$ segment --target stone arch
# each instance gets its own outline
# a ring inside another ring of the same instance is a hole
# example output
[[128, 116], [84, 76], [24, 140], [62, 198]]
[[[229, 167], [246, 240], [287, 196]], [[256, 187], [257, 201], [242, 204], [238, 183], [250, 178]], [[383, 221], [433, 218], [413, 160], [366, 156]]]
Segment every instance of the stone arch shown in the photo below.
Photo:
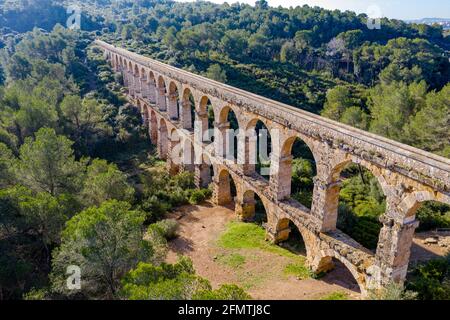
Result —
[[117, 55], [114, 55], [115, 61], [116, 71], [119, 71], [121, 67], [121, 63], [119, 63], [119, 59]]
[[168, 114], [171, 120], [178, 120], [179, 118], [179, 95], [178, 88], [177, 84], [173, 81], [171, 81], [169, 85], [168, 100]]
[[211, 104], [211, 99], [206, 95], [201, 96], [201, 97], [197, 106], [197, 112], [202, 113], [206, 113], [207, 111], [208, 104]]
[[201, 142], [205, 142], [207, 143], [211, 142], [214, 135], [212, 131], [214, 130], [214, 118], [215, 120], [214, 110], [211, 99], [208, 96], [204, 95], [200, 98], [196, 111], [195, 124], [197, 126], [195, 129], [202, 139]]
[[141, 103], [140, 99], [139, 101], [138, 99], [136, 102], [136, 105], [138, 109], [141, 114], [142, 116], [143, 114], [143, 109]]
[[150, 103], [155, 104], [156, 102], [157, 92], [156, 79], [154, 73], [150, 70], [148, 73], [147, 79], [148, 87], [148, 98], [150, 102]]
[[216, 114], [217, 118], [216, 119], [215, 128], [216, 154], [228, 160], [238, 163], [239, 155], [239, 142], [240, 126], [239, 121], [238, 114], [230, 105], [226, 105], [221, 108], [217, 110]]
[[230, 173], [228, 169], [221, 167], [218, 168], [216, 168], [215, 177], [214, 176], [215, 184], [215, 188], [214, 193], [215, 203], [220, 206], [224, 206], [232, 204], [234, 200], [234, 196], [233, 183], [237, 190], [238, 186], [233, 177]]
[[345, 159], [332, 164], [332, 167], [330, 173], [330, 179], [331, 183], [339, 181], [341, 173], [349, 164], [355, 164], [360, 165], [371, 172], [376, 178], [382, 189], [385, 194], [389, 193], [390, 189], [389, 183], [388, 183], [383, 174], [383, 169], [378, 167], [367, 161], [358, 158], [350, 157], [346, 156]]
[[207, 154], [203, 152], [201, 156], [201, 163], [200, 165], [196, 165], [196, 185], [201, 188], [208, 188], [211, 183], [213, 180], [214, 172], [214, 168], [211, 159]]
[[186, 171], [190, 172], [194, 172], [195, 168], [195, 150], [194, 145], [190, 139], [186, 137], [185, 136], [182, 140], [182, 155], [183, 153], [182, 162], [183, 170]]
[[169, 139], [168, 134], [168, 128], [166, 122], [162, 117], [159, 122], [158, 139], [158, 153], [160, 158], [164, 160], [166, 160], [168, 156]]
[[[270, 180], [270, 176], [272, 168], [270, 163], [272, 150], [271, 133], [272, 129], [269, 123], [264, 119], [257, 117], [255, 117], [248, 122], [245, 128], [244, 139], [242, 136], [240, 139], [245, 141], [245, 147], [243, 148], [244, 156], [241, 156], [242, 162], [244, 159], [245, 168], [244, 173], [250, 175], [254, 173], [257, 173], [267, 180]], [[266, 148], [260, 142], [261, 139], [267, 139]], [[262, 131], [260, 129], [267, 130], [267, 132]], [[262, 145], [263, 149], [260, 149]]]
[[150, 137], [151, 141], [153, 144], [157, 144], [158, 138], [158, 122], [156, 112], [153, 110], [151, 110], [150, 113], [149, 132]]
[[167, 109], [167, 104], [166, 97], [167, 93], [165, 81], [163, 77], [163, 76], [160, 75], [158, 78], [157, 87], [157, 105], [160, 111], [166, 111]]
[[242, 221], [253, 222], [257, 222], [265, 225], [268, 221], [271, 213], [270, 209], [270, 205], [265, 197], [257, 191], [250, 189], [245, 189], [239, 194], [238, 194], [236, 206], [236, 212]]
[[139, 73], [140, 91], [143, 99], [148, 99], [148, 88], [147, 73], [144, 67], [141, 67]]
[[[320, 205], [324, 208], [323, 215], [323, 231], [335, 230], [337, 227], [339, 209], [340, 195], [342, 181], [341, 180], [341, 174], [351, 163], [358, 165], [357, 172], [352, 176], [354, 177], [359, 176], [363, 184], [367, 185], [365, 170], [371, 174], [375, 178], [380, 189], [382, 198], [380, 203], [387, 203], [386, 199], [386, 195], [389, 194], [389, 186], [384, 178], [382, 169], [375, 166], [368, 162], [352, 158], [348, 158], [339, 162], [333, 166], [330, 172], [329, 182], [324, 185], [315, 186], [315, 192], [318, 193], [323, 192], [325, 204]], [[364, 237], [366, 243], [361, 245], [372, 250], [376, 250], [376, 241], [379, 241], [380, 231], [376, 237], [373, 233], [373, 240], [369, 240], [368, 236]], [[382, 224], [379, 220], [366, 217], [364, 222], [371, 225], [371, 230], [376, 230], [377, 225], [381, 231]], [[344, 232], [351, 233], [349, 237], [356, 237], [355, 231], [353, 228], [348, 230], [343, 230]], [[383, 212], [379, 214], [382, 216], [387, 212], [387, 207], [385, 207]], [[353, 239], [358, 242], [363, 240], [362, 239]], [[316, 181], [316, 184], [321, 183]], [[320, 198], [315, 195], [315, 198]]]
[[312, 261], [314, 254], [315, 235], [314, 235], [302, 225], [289, 217], [282, 216], [278, 220], [275, 225], [276, 235], [274, 243], [278, 243], [286, 241], [291, 237], [293, 232], [292, 228], [295, 227], [300, 237], [305, 249], [305, 255], [308, 261]]
[[127, 60], [125, 59], [123, 60], [122, 71], [123, 79], [125, 87], [129, 88], [128, 89], [129, 92], [130, 90], [130, 81], [129, 68], [129, 64]]
[[139, 65], [136, 63], [134, 66], [133, 72], [134, 86], [135, 95], [139, 95], [142, 91], [141, 85], [141, 81], [140, 74]]
[[293, 153], [292, 152], [293, 147], [297, 139], [299, 139], [307, 145], [313, 156], [316, 163], [319, 158], [316, 154], [316, 152], [313, 144], [311, 140], [308, 138], [298, 133], [292, 136], [291, 136], [285, 140], [282, 146], [281, 151], [281, 156], [283, 157], [288, 156]]
[[140, 72], [140, 77], [142, 81], [147, 81], [147, 73], [144, 67], [141, 67]]
[[227, 104], [219, 110], [218, 114], [218, 118], [216, 119], [218, 123], [224, 123], [228, 121], [228, 114], [232, 111], [235, 113], [233, 109], [230, 105]]
[[[296, 159], [300, 158], [307, 161], [302, 167], [311, 166], [312, 179], [314, 177], [317, 171], [317, 156], [315, 154], [312, 142], [307, 138], [297, 133], [281, 141], [281, 145], [279, 150], [279, 154], [273, 152], [272, 163], [276, 163], [278, 164], [272, 167], [270, 181], [272, 189], [276, 195], [276, 198], [281, 201], [292, 197], [292, 192], [299, 192], [297, 201], [306, 207], [311, 208], [312, 206], [312, 196], [314, 189], [313, 183], [311, 180], [311, 185], [301, 188], [301, 185], [294, 186], [296, 190], [293, 190], [293, 163]], [[304, 149], [303, 153], [309, 152], [312, 156], [312, 160], [307, 155], [305, 159], [302, 155], [297, 157], [294, 153], [294, 146], [300, 146]], [[310, 195], [305, 195], [310, 192]]]
[[433, 201], [440, 202], [445, 204], [450, 205], [450, 195], [441, 194], [437, 192], [431, 191], [415, 191], [404, 198], [400, 203], [398, 207], [399, 210], [402, 215], [402, 217], [409, 220], [414, 218], [417, 211], [421, 206], [425, 202], [429, 201]]
[[182, 160], [182, 156], [181, 139], [177, 129], [173, 128], [170, 133], [170, 137], [169, 154], [168, 161], [167, 166], [168, 164], [168, 170], [170, 175], [174, 175], [178, 174], [181, 170]]
[[149, 109], [148, 105], [144, 103], [142, 108], [143, 122], [146, 127], [149, 123]]
[[349, 261], [338, 254], [335, 250], [331, 249], [321, 251], [321, 256], [316, 257], [315, 262], [313, 266], [313, 271], [317, 274], [327, 272], [331, 272], [335, 267], [334, 259], [340, 262], [349, 272], [353, 278], [357, 285], [360, 292], [363, 296], [367, 296], [366, 276], [363, 272], [359, 272], [356, 267]]
[[180, 115], [181, 124], [183, 129], [190, 130], [194, 129], [195, 109], [195, 100], [194, 96], [189, 88], [184, 88], [182, 95], [182, 100], [179, 113]]
[[134, 97], [135, 95], [135, 88], [134, 71], [134, 67], [132, 62], [130, 61], [128, 61], [128, 66], [126, 76], [127, 74], [127, 80], [128, 88], [130, 96]]

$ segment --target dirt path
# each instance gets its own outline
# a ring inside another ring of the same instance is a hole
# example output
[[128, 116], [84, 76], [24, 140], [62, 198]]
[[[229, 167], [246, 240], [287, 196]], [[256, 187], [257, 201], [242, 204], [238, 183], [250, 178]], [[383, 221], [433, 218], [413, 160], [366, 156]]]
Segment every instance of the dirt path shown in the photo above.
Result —
[[[449, 252], [449, 248], [442, 247], [437, 244], [424, 244], [424, 240], [432, 237], [438, 235], [437, 233], [433, 232], [424, 232], [420, 233], [416, 233], [415, 236], [411, 250], [411, 256], [410, 261], [413, 263], [426, 260], [434, 259], [445, 256]], [[448, 233], [444, 234], [448, 236]]]
[[170, 251], [167, 258], [168, 262], [172, 263], [176, 261], [178, 254], [187, 255], [192, 259], [196, 270], [199, 275], [208, 279], [215, 288], [226, 283], [232, 283], [244, 287], [254, 299], [262, 299], [275, 300], [279, 299], [306, 300], [318, 299], [337, 292], [346, 293], [350, 299], [359, 299], [359, 294], [355, 292], [354, 284], [346, 285], [354, 280], [344, 266], [337, 266], [336, 270], [327, 275], [320, 280], [310, 279], [300, 280], [291, 275], [284, 275], [282, 271], [288, 262], [287, 258], [259, 250], [240, 252], [246, 259], [245, 265], [241, 268], [231, 267], [221, 262], [221, 257], [230, 253], [216, 244], [217, 240], [226, 229], [228, 224], [235, 219], [234, 211], [228, 208], [216, 207], [209, 205], [202, 206], [187, 206], [182, 208], [170, 217], [179, 220], [181, 226], [178, 238], [170, 243]]

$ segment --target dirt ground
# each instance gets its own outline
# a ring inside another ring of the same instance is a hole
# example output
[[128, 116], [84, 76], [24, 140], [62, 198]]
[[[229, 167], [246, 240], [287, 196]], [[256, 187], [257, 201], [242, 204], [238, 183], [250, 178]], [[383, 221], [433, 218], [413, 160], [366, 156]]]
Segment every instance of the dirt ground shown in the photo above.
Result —
[[250, 251], [245, 254], [246, 260], [244, 268], [235, 268], [222, 264], [218, 258], [225, 254], [227, 250], [219, 247], [216, 242], [222, 233], [226, 231], [227, 225], [236, 219], [234, 211], [228, 208], [204, 205], [200, 206], [185, 206], [169, 217], [179, 220], [181, 226], [178, 238], [171, 242], [167, 261], [171, 263], [176, 262], [178, 254], [189, 256], [193, 261], [197, 274], [209, 280], [215, 289], [222, 284], [236, 284], [243, 287], [255, 299], [275, 300], [279, 299], [300, 300], [310, 300], [319, 299], [335, 292], [346, 293], [350, 299], [359, 299], [358, 288], [351, 275], [344, 266], [338, 265], [335, 270], [319, 280], [311, 279], [300, 280], [292, 275], [284, 275], [282, 271], [287, 262], [287, 258], [259, 250]]
[[[420, 261], [428, 260], [433, 259], [444, 256], [449, 250], [449, 248], [445, 248], [435, 244], [428, 245], [423, 243], [423, 240], [438, 235], [434, 232], [423, 232], [421, 233], [416, 233], [415, 236], [413, 245], [411, 249], [411, 256], [410, 261], [413, 263]], [[449, 236], [448, 232], [444, 234], [444, 233], [438, 234], [444, 236], [444, 235]]]
[[[245, 263], [243, 267], [233, 267], [220, 262], [220, 258], [230, 253], [228, 249], [224, 249], [217, 245], [217, 241], [226, 230], [229, 223], [237, 219], [232, 208], [216, 207], [209, 204], [199, 206], [186, 206], [181, 208], [175, 213], [171, 214], [170, 218], [177, 219], [180, 224], [179, 237], [169, 244], [170, 248], [167, 261], [171, 263], [175, 263], [179, 254], [189, 256], [193, 261], [197, 274], [209, 280], [215, 289], [222, 284], [236, 284], [246, 289], [253, 299], [274, 300], [282, 299], [295, 300], [314, 300], [323, 298], [333, 293], [345, 293], [349, 299], [360, 299], [359, 289], [351, 274], [342, 264], [337, 263], [334, 270], [318, 280], [310, 278], [306, 279], [300, 279], [293, 275], [285, 275], [282, 271], [288, 262], [285, 257], [261, 250], [252, 250], [238, 253], [245, 256]], [[419, 234], [414, 241], [411, 256], [411, 261], [425, 260], [444, 255], [446, 250], [436, 245], [431, 246], [425, 245], [421, 242], [430, 234]]]

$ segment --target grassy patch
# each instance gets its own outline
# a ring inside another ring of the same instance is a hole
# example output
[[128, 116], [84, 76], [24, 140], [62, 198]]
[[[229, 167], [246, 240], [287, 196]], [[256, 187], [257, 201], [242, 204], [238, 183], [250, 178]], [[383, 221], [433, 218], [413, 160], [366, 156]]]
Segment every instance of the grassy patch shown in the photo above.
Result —
[[221, 235], [218, 241], [219, 246], [226, 249], [262, 249], [268, 246], [265, 240], [265, 233], [264, 229], [255, 224], [247, 223], [235, 222], [231, 222], [228, 226], [227, 231]]
[[[294, 276], [300, 279], [307, 279], [311, 277], [311, 273], [305, 265], [305, 257], [299, 255], [295, 253], [266, 241], [266, 231], [261, 226], [252, 223], [232, 222], [227, 226], [227, 230], [221, 235], [217, 241], [217, 246], [226, 252], [217, 257], [218, 262], [238, 270], [246, 262], [246, 257], [253, 259], [255, 264], [260, 266], [266, 264], [268, 260], [278, 261], [279, 266], [271, 271], [264, 274], [255, 273], [250, 278], [248, 274], [242, 274], [242, 285], [248, 289], [250, 287], [255, 287], [258, 283], [262, 283], [270, 277], [282, 278], [288, 276]], [[259, 261], [260, 257], [264, 257], [264, 261]], [[270, 260], [271, 255], [276, 255]], [[250, 283], [246, 287], [246, 281]], [[259, 253], [257, 251], [266, 253], [265, 254]]]
[[232, 254], [227, 254], [221, 255], [217, 257], [217, 261], [220, 263], [228, 266], [235, 269], [242, 267], [245, 264], [246, 260], [244, 256], [240, 254], [236, 253], [230, 253]]
[[346, 293], [342, 292], [334, 292], [330, 294], [321, 298], [321, 300], [348, 300], [348, 295]]
[[218, 241], [219, 246], [225, 249], [257, 249], [291, 258], [301, 258], [298, 255], [276, 245], [270, 243], [265, 240], [266, 231], [259, 225], [251, 223], [235, 222], [231, 222], [228, 227], [226, 232], [222, 234]]
[[289, 275], [293, 275], [300, 279], [306, 279], [311, 277], [311, 273], [309, 269], [305, 266], [304, 261], [299, 262], [291, 263], [286, 266], [284, 270], [284, 274]]

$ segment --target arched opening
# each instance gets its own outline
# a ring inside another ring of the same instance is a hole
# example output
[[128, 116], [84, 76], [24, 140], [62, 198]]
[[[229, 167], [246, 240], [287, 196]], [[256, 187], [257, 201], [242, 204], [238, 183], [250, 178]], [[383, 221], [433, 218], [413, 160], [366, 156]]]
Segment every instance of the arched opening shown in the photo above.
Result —
[[168, 107], [168, 113], [171, 120], [178, 120], [179, 118], [179, 97], [177, 85], [173, 82], [171, 82], [169, 86]]
[[222, 169], [218, 174], [217, 185], [217, 199], [218, 205], [225, 206], [234, 204], [235, 199], [237, 195], [236, 185], [233, 178], [230, 174], [226, 169]]
[[302, 256], [307, 257], [307, 250], [305, 242], [303, 237], [299, 229], [294, 222], [287, 218], [279, 220], [277, 227], [277, 241], [279, 245], [287, 249], [292, 252]]
[[120, 57], [121, 69], [122, 79], [122, 83], [124, 87], [128, 87], [127, 69], [128, 67], [126, 60], [122, 60], [122, 57]]
[[169, 151], [170, 155], [168, 158], [168, 170], [170, 175], [172, 176], [176, 175], [181, 172], [182, 158], [183, 153], [182, 150], [180, 140], [181, 140], [179, 135], [177, 129], [173, 129], [171, 132], [170, 137], [170, 149]]
[[189, 130], [193, 130], [194, 128], [195, 110], [195, 101], [193, 96], [190, 90], [189, 89], [185, 89], [183, 93], [183, 96], [180, 113], [181, 121], [183, 129]]
[[150, 119], [149, 133], [151, 142], [152, 144], [156, 144], [158, 140], [158, 126], [157, 117], [155, 111], [151, 110]]
[[333, 192], [338, 192], [339, 197], [330, 197], [330, 199], [338, 199], [337, 218], [336, 224], [338, 229], [344, 232], [369, 250], [375, 251], [377, 247], [380, 232], [382, 225], [378, 218], [386, 212], [386, 198], [379, 181], [370, 170], [359, 164], [349, 162], [341, 165], [333, 175], [336, 181], [341, 181], [340, 188], [338, 184], [336, 188]]
[[147, 126], [149, 122], [149, 108], [145, 103], [142, 108], [143, 120], [144, 127], [145, 126]]
[[222, 149], [217, 152], [222, 155], [226, 159], [236, 164], [238, 163], [239, 137], [239, 125], [237, 117], [235, 113], [231, 107], [227, 106], [220, 111], [219, 122], [216, 134], [220, 137], [220, 147]]
[[203, 154], [202, 157], [202, 163], [198, 168], [199, 171], [197, 176], [199, 180], [197, 184], [200, 188], [208, 188], [210, 185], [212, 181], [214, 174], [214, 169], [211, 161], [209, 157], [205, 154]]
[[264, 203], [257, 193], [255, 193], [255, 216], [254, 221], [258, 224], [262, 225], [263, 226], [268, 222], [267, 211]]
[[168, 155], [168, 147], [169, 143], [168, 138], [168, 130], [166, 122], [163, 118], [160, 121], [158, 139], [158, 152], [160, 159], [166, 160]]
[[128, 87], [129, 95], [133, 97], [134, 97], [135, 92], [134, 83], [133, 70], [133, 66], [131, 62], [129, 62], [128, 65], [127, 74], [126, 72]]
[[282, 199], [290, 197], [304, 206], [311, 209], [314, 189], [314, 178], [317, 174], [316, 162], [313, 153], [307, 144], [300, 138], [296, 136], [287, 139], [282, 148], [280, 158], [279, 169], [275, 176], [271, 179], [278, 179], [277, 183], [279, 187], [279, 198]]
[[243, 221], [254, 222], [257, 224], [264, 226], [268, 221], [267, 213], [265, 205], [263, 201], [259, 195], [252, 190], [248, 190], [243, 194], [243, 198], [241, 203], [239, 203], [240, 207], [238, 205], [238, 213]]
[[143, 99], [148, 99], [148, 83], [147, 74], [144, 68], [141, 68], [140, 73], [141, 94], [141, 95]]
[[155, 77], [152, 71], [150, 71], [148, 77], [148, 85], [149, 87], [148, 98], [151, 104], [156, 104], [156, 95], [157, 97], [156, 88], [156, 82]]
[[166, 96], [167, 92], [165, 82], [163, 77], [161, 75], [158, 79], [157, 101], [157, 105], [160, 111], [166, 111], [167, 109]]
[[183, 162], [182, 164], [184, 171], [193, 172], [194, 172], [195, 168], [195, 151], [193, 143], [188, 139], [184, 138], [182, 142], [183, 146], [182, 145], [183, 158]]
[[246, 131], [246, 148], [245, 146], [246, 159], [245, 163], [251, 166], [254, 166], [254, 172], [258, 173], [262, 177], [268, 181], [270, 178], [270, 164], [272, 149], [272, 144], [270, 131], [263, 121], [254, 118], [249, 124]]
[[117, 73], [120, 69], [121, 65], [121, 63], [119, 63], [119, 59], [117, 55], [115, 55], [115, 70]]
[[355, 293], [361, 294], [361, 287], [357, 279], [361, 276], [354, 269], [351, 265], [347, 265], [334, 257], [328, 256], [323, 258], [322, 258], [319, 264], [320, 271], [319, 276], [321, 280], [327, 283], [339, 286]]
[[134, 85], [135, 95], [137, 96], [141, 94], [142, 90], [141, 91], [141, 86], [140, 73], [138, 65], [136, 64], [134, 68], [133, 75], [134, 81]]
[[214, 142], [214, 123], [215, 121], [214, 110], [210, 100], [207, 96], [203, 96], [200, 100], [199, 108], [196, 114], [195, 122], [198, 127], [198, 131], [202, 136], [202, 142], [207, 143]]
[[136, 103], [136, 105], [142, 117], [143, 117], [143, 110], [140, 100], [137, 100]]
[[411, 249], [411, 254], [410, 261], [415, 263], [440, 258], [445, 255], [448, 251], [445, 245], [445, 239], [448, 237], [450, 228], [450, 205], [444, 202], [436, 201], [438, 200], [450, 202], [450, 197], [438, 199], [434, 194], [426, 192], [419, 192], [410, 196], [416, 199], [410, 202], [402, 203], [403, 205], [410, 204], [405, 209], [407, 219], [415, 219], [419, 221], [419, 225], [415, 231], [413, 243]]

